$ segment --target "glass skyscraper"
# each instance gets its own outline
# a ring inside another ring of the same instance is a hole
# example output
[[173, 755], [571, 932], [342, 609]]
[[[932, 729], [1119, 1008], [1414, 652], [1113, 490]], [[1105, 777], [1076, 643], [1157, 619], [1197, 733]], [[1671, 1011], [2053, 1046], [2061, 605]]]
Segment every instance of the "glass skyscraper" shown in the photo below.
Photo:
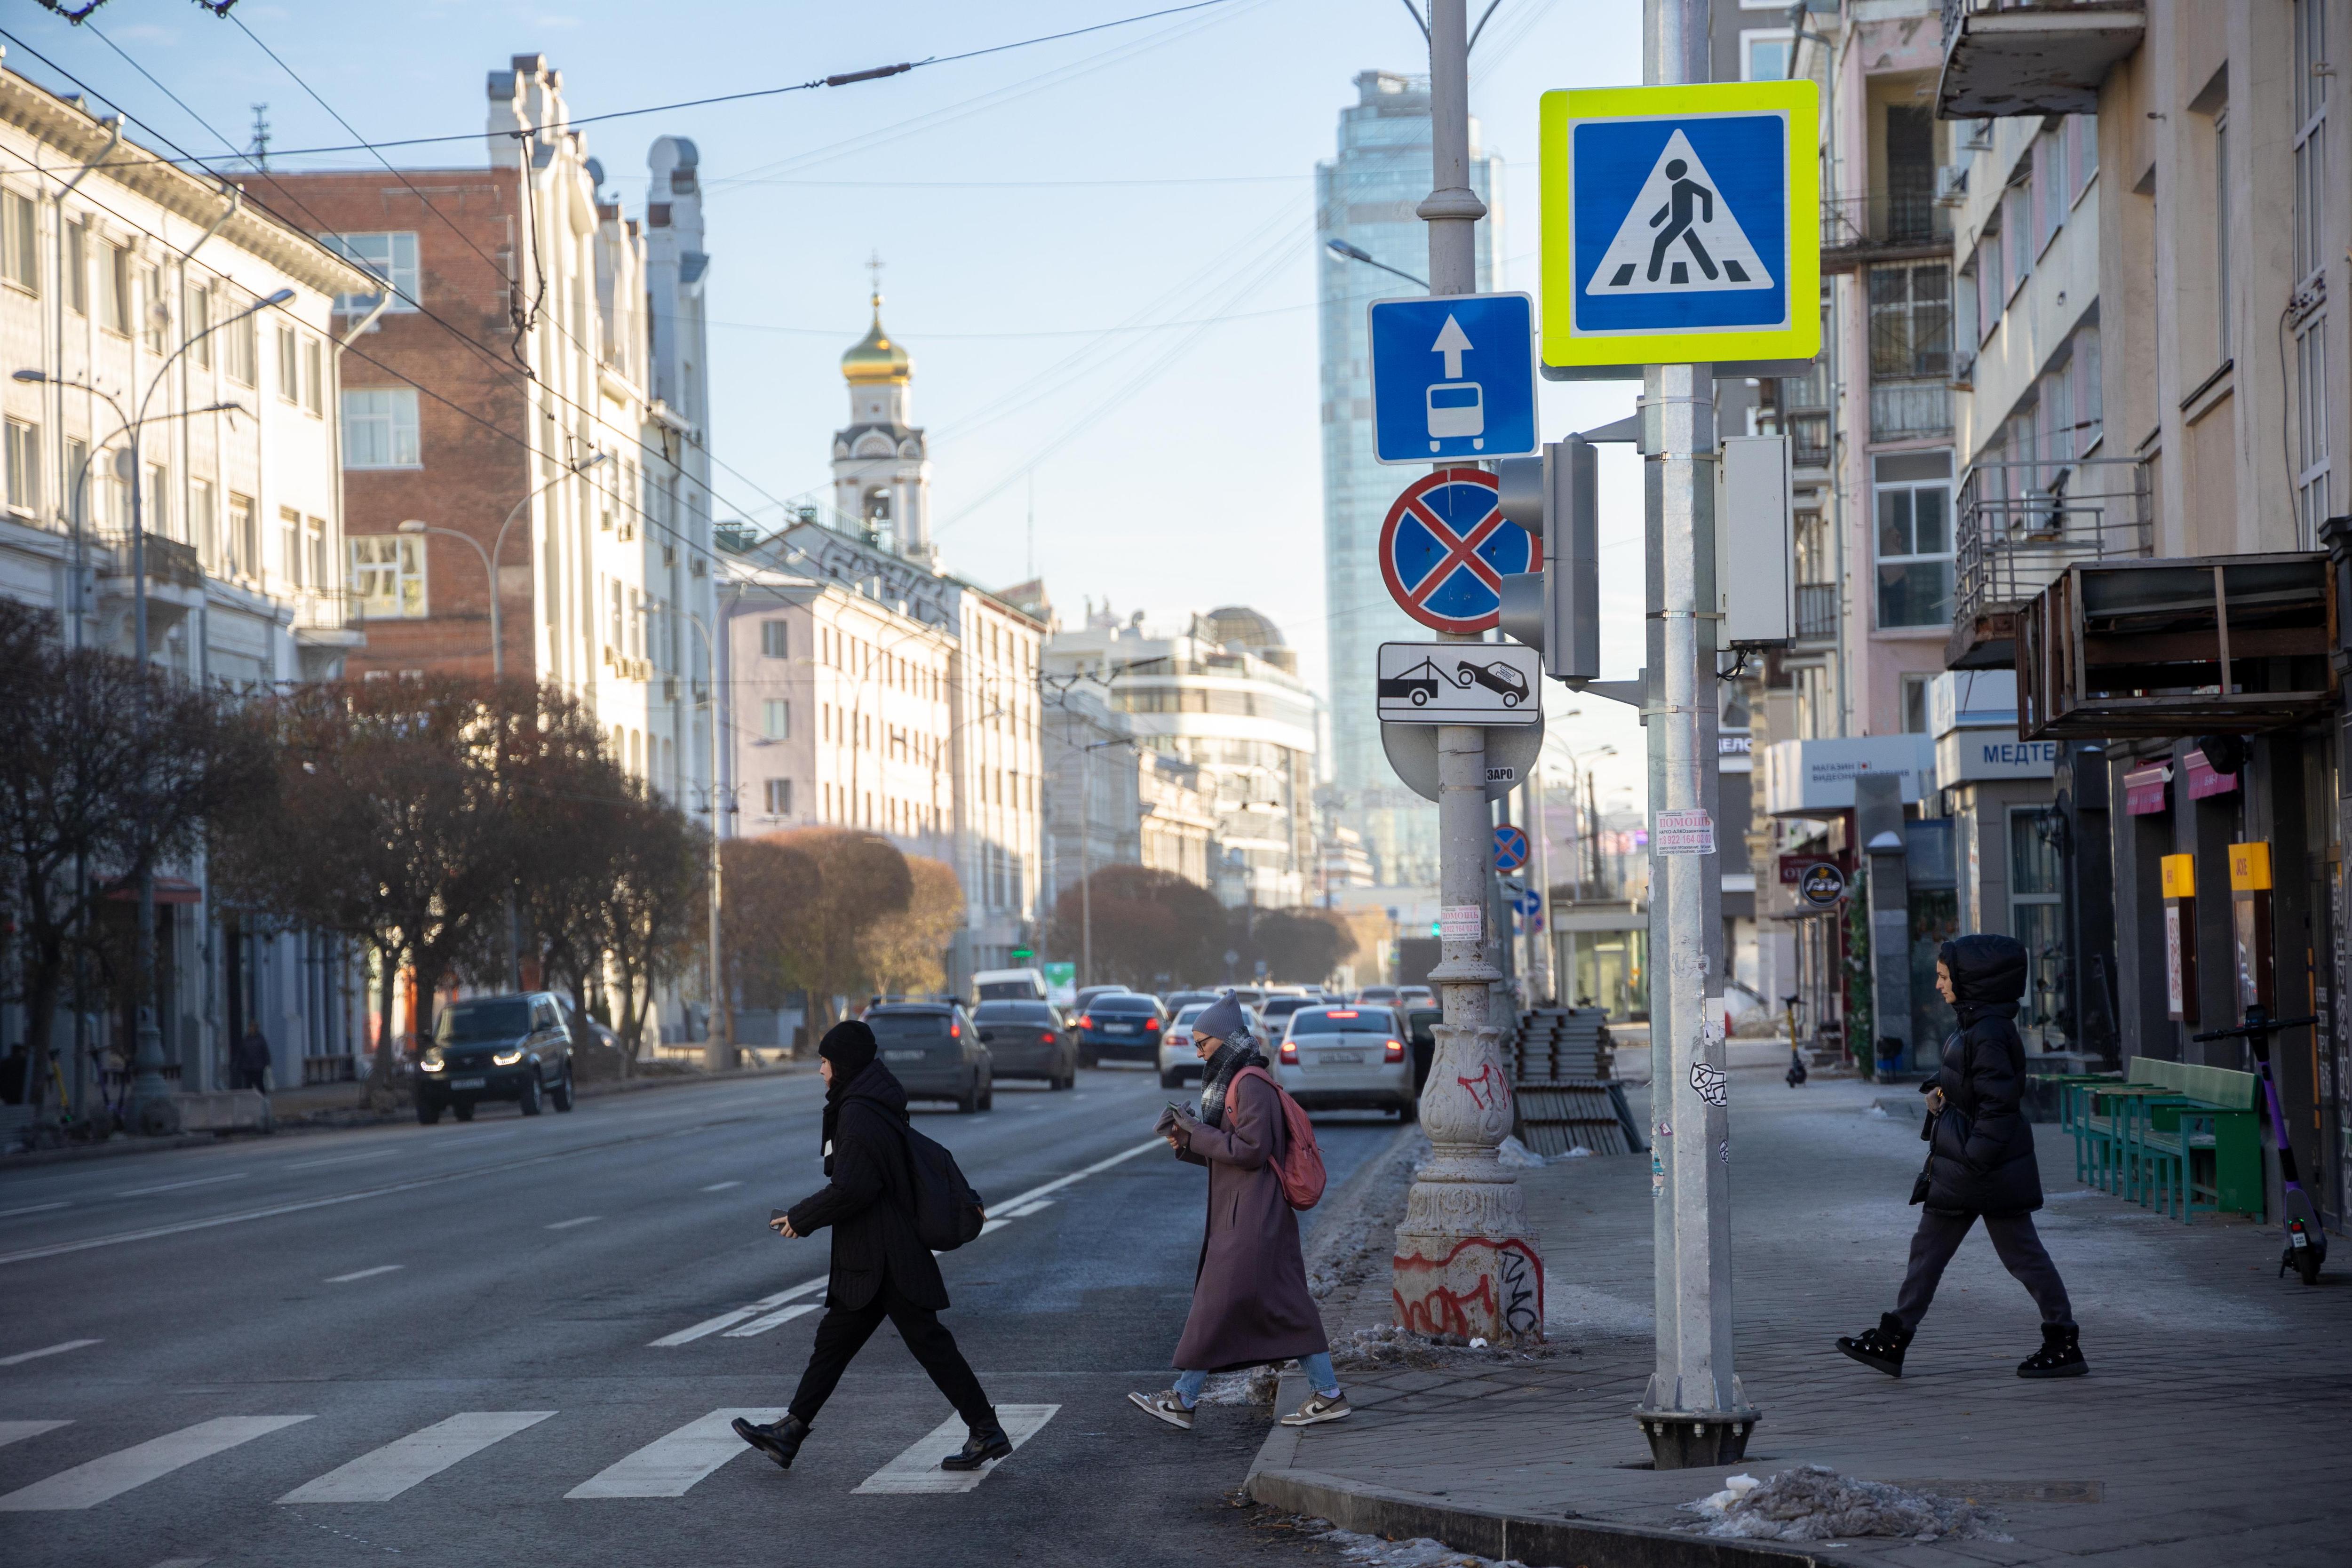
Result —
[[[1426, 78], [1369, 70], [1356, 77], [1360, 100], [1340, 113], [1337, 157], [1317, 170], [1321, 412], [1333, 803], [1339, 820], [1362, 833], [1382, 883], [1434, 886], [1437, 880], [1436, 808], [1399, 783], [1383, 752], [1373, 703], [1379, 644], [1435, 637], [1395, 606], [1383, 584], [1377, 553], [1381, 523], [1396, 495], [1426, 469], [1374, 462], [1366, 307], [1372, 300], [1418, 292], [1405, 279], [1331, 253], [1327, 243], [1338, 238], [1417, 279], [1427, 273], [1427, 228], [1415, 211], [1432, 187], [1432, 132]], [[1493, 288], [1494, 240], [1502, 222], [1496, 188], [1500, 160], [1482, 153], [1478, 122], [1470, 124], [1471, 184], [1490, 210], [1476, 229], [1476, 289]]]

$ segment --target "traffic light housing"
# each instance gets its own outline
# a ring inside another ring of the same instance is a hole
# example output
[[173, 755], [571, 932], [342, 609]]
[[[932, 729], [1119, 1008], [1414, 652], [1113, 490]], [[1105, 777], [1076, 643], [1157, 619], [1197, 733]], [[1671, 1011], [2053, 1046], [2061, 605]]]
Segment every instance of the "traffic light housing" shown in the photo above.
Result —
[[1599, 636], [1597, 447], [1580, 435], [1545, 446], [1540, 457], [1497, 461], [1498, 507], [1505, 520], [1532, 532], [1541, 543], [1543, 571], [1502, 577], [1499, 624], [1505, 635], [1539, 649], [1551, 678], [1570, 682], [1598, 679], [1601, 670]]

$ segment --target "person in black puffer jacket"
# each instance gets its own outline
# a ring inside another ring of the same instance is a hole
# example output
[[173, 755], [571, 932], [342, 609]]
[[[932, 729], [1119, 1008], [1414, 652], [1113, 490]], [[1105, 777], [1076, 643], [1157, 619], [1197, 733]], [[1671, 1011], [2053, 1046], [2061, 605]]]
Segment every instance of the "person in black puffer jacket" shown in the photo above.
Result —
[[1922, 1089], [1928, 1100], [1922, 1137], [1931, 1147], [1912, 1201], [1924, 1205], [1896, 1307], [1872, 1331], [1836, 1341], [1842, 1353], [1892, 1376], [1900, 1376], [1906, 1351], [1931, 1303], [1940, 1277], [1971, 1226], [1981, 1220], [2002, 1264], [2032, 1294], [2043, 1317], [2043, 1346], [2018, 1366], [2018, 1376], [2038, 1378], [2081, 1375], [2087, 1371], [2065, 1288], [2030, 1217], [2043, 1203], [2032, 1128], [2020, 1109], [2025, 1055], [2014, 1021], [2028, 976], [2027, 952], [2013, 937], [1979, 933], [1944, 942], [1937, 960], [1937, 989], [1955, 1009], [1959, 1028], [1946, 1043], [1941, 1068]]

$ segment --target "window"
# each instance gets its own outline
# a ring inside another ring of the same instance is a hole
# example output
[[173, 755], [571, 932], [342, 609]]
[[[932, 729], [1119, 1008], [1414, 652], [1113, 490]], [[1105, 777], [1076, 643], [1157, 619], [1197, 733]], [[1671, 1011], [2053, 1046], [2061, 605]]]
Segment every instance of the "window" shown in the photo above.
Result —
[[[386, 283], [394, 297], [386, 308], [389, 313], [415, 311], [415, 301], [421, 297], [416, 233], [410, 231], [320, 235], [322, 245]], [[374, 308], [379, 294], [348, 294], [336, 297], [333, 309], [340, 314], [363, 314]]]
[[190, 484], [189, 504], [190, 508], [191, 542], [197, 548], [204, 563], [209, 567], [217, 565], [220, 545], [215, 487], [211, 480], [196, 479]]
[[627, 639], [626, 651], [632, 659], [642, 658], [644, 651], [644, 597], [641, 591], [632, 587], [628, 594], [628, 611], [626, 624]]
[[170, 312], [164, 297], [162, 270], [159, 266], [148, 266], [142, 268], [140, 306], [142, 316], [142, 334], [150, 352], [163, 353], [166, 345], [166, 331], [170, 320]]
[[789, 740], [791, 733], [791, 709], [789, 700], [770, 699], [763, 703], [763, 738], [770, 740]]
[[300, 582], [302, 519], [299, 511], [289, 508], [281, 508], [279, 514], [280, 526], [279, 563], [281, 575], [287, 583], [299, 585]]
[[2231, 320], [2231, 277], [2230, 143], [2226, 105], [2214, 118], [2214, 202], [2215, 269], [2214, 281], [2219, 360], [2229, 361], [2234, 353]]
[[793, 813], [793, 781], [786, 779], [771, 779], [766, 781], [765, 789], [767, 814], [772, 816], [789, 817]]
[[761, 622], [761, 641], [763, 657], [773, 658], [789, 658], [789, 622], [780, 619], [772, 619]]
[[348, 568], [352, 590], [365, 619], [422, 618], [426, 615], [425, 539], [414, 535], [388, 534], [351, 537], [347, 542]]
[[253, 498], [232, 493], [229, 500], [228, 541], [232, 572], [247, 577], [257, 576], [261, 570], [257, 504]]
[[299, 401], [299, 372], [298, 335], [292, 327], [281, 325], [278, 328], [276, 337], [278, 383], [278, 395], [284, 401], [290, 403]]
[[315, 416], [323, 416], [324, 361], [323, 345], [319, 339], [305, 337], [302, 345], [302, 404], [309, 413]]
[[38, 261], [37, 208], [34, 199], [12, 191], [0, 192], [0, 277], [23, 289], [38, 293]]
[[224, 372], [232, 381], [249, 387], [257, 384], [257, 326], [254, 317], [247, 315], [231, 321], [220, 334]]
[[2012, 935], [2024, 946], [2038, 973], [2059, 947], [2062, 902], [2059, 858], [2054, 843], [2043, 830], [2050, 818], [2043, 808], [2012, 808], [2009, 817], [2010, 848], [2010, 913]]
[[418, 393], [413, 388], [345, 389], [341, 395], [343, 465], [348, 469], [412, 468], [421, 467]]
[[2300, 533], [2304, 549], [2315, 548], [2320, 524], [2330, 516], [2329, 431], [2327, 381], [2331, 371], [2326, 351], [2330, 335], [2325, 310], [2313, 312], [2295, 332], [2296, 406], [2299, 465], [2296, 478]]
[[322, 591], [331, 586], [327, 550], [327, 526], [324, 520], [314, 516], [307, 519], [305, 531], [306, 562], [304, 581], [313, 589]]
[[92, 482], [87, 471], [89, 450], [86, 440], [68, 438], [65, 444], [65, 481], [68, 487], [68, 521], [71, 525], [87, 526], [90, 518], [87, 486]]
[[197, 285], [187, 289], [186, 324], [189, 334], [189, 357], [198, 367], [209, 367], [213, 362], [213, 344], [209, 335], [213, 323], [213, 292], [208, 286]]
[[2095, 113], [2068, 116], [2064, 122], [2070, 147], [2070, 180], [2073, 199], [2078, 199], [2097, 172], [2097, 119]]
[[125, 248], [104, 243], [99, 269], [100, 324], [106, 329], [124, 337], [130, 335], [132, 287], [131, 258]]
[[1949, 274], [1942, 261], [1916, 265], [1874, 267], [1869, 273], [1871, 314], [1871, 370], [1874, 376], [1946, 376], [1949, 372], [1951, 309]]
[[2001, 202], [2001, 232], [2009, 237], [2003, 273], [2008, 293], [2012, 296], [2032, 272], [2035, 255], [2030, 172], [2021, 182], [2006, 192]]
[[2075, 186], [2066, 167], [2066, 148], [2062, 121], [2061, 132], [2044, 132], [2034, 142], [2035, 187], [2041, 195], [2038, 216], [2037, 250], [2047, 247], [2064, 224]]
[[1928, 705], [1929, 676], [1923, 674], [1906, 674], [1901, 679], [1902, 723], [1904, 731], [1909, 733], [1927, 733], [1929, 728]]
[[1953, 547], [1950, 522], [1950, 453], [1941, 452], [1880, 455], [1874, 459], [1878, 625], [1883, 628], [1942, 626], [1951, 619]]
[[5, 500], [9, 510], [28, 517], [37, 513], [40, 503], [40, 444], [38, 426], [9, 418], [5, 424]]
[[2294, 279], [2300, 282], [2322, 268], [2327, 260], [2325, 215], [2327, 202], [2327, 110], [2332, 73], [2326, 50], [2326, 0], [2294, 0]]
[[89, 308], [88, 268], [88, 228], [85, 221], [76, 221], [67, 225], [65, 230], [65, 301], [75, 313], [87, 315]]
[[1773, 29], [1741, 29], [1739, 37], [1742, 80], [1779, 80], [1790, 78], [1794, 45], [1792, 34], [1786, 28]]
[[1978, 332], [1980, 344], [1998, 327], [2006, 301], [2003, 240], [1996, 216], [1982, 234], [1976, 252]]
[[617, 657], [623, 642], [624, 629], [623, 584], [616, 579], [608, 579], [608, 643]]
[[2094, 323], [2076, 332], [2069, 366], [2075, 386], [2074, 399], [2078, 451], [2086, 454], [2102, 439], [2104, 417], [2100, 329]]
[[171, 490], [169, 470], [162, 464], [148, 464], [145, 468], [145, 489], [142, 527], [148, 534], [178, 537], [173, 524], [170, 503]]

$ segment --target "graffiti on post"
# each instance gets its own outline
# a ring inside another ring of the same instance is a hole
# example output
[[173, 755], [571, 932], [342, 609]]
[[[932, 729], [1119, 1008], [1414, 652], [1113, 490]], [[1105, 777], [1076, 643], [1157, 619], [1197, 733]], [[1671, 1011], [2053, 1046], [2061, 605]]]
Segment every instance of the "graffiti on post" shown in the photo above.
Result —
[[1444, 1258], [1433, 1260], [1416, 1255], [1399, 1255], [1393, 1260], [1392, 1296], [1398, 1322], [1410, 1331], [1427, 1335], [1464, 1338], [1501, 1332], [1522, 1338], [1540, 1338], [1544, 1321], [1542, 1262], [1531, 1246], [1523, 1239], [1472, 1237], [1458, 1243]]

